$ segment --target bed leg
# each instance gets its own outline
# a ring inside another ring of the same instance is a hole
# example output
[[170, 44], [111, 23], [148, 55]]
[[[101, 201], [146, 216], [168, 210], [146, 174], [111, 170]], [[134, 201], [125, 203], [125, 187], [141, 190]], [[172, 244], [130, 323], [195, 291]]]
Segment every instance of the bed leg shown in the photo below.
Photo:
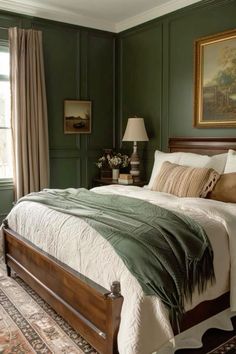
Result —
[[11, 269], [7, 264], [6, 266], [7, 276], [10, 277], [11, 277]]
[[107, 325], [107, 336], [108, 334], [107, 342], [107, 346], [105, 352], [104, 350], [104, 354], [116, 354], [118, 353], [117, 342], [117, 336], [120, 322], [121, 306], [122, 308], [123, 298], [120, 292], [120, 282], [116, 281], [112, 283], [110, 292], [107, 296], [107, 316], [108, 320]]
[[11, 274], [11, 269], [7, 263], [7, 248], [6, 235], [4, 231], [4, 229], [8, 229], [9, 227], [8, 220], [6, 219], [4, 219], [2, 223], [3, 223], [3, 249], [4, 259], [6, 266], [6, 268], [7, 276], [9, 276], [10, 278]]

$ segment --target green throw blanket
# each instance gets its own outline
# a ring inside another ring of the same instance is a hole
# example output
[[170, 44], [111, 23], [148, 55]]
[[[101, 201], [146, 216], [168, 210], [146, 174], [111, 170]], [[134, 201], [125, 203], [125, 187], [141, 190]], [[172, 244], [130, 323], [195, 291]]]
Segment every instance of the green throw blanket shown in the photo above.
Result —
[[83, 189], [68, 189], [66, 190], [47, 190], [37, 193], [33, 193], [22, 198], [17, 202], [30, 201], [41, 203], [55, 210], [77, 216], [84, 220], [112, 245], [115, 251], [121, 258], [129, 270], [138, 281], [146, 295], [157, 295], [170, 311], [170, 320], [177, 323], [184, 310], [184, 299], [191, 300], [194, 289], [198, 288], [199, 293], [205, 290], [208, 281], [214, 281], [213, 253], [204, 229], [190, 218], [178, 213], [173, 212], [139, 199], [109, 194], [100, 194]]

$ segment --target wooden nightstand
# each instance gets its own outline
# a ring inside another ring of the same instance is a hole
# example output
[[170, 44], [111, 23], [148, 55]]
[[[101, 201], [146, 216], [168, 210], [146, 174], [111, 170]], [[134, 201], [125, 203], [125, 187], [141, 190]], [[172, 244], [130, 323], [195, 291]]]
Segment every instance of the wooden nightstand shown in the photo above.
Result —
[[[96, 178], [94, 179], [93, 180], [93, 187], [95, 187], [107, 185], [114, 184], [118, 184], [118, 181], [116, 180], [108, 179], [104, 179]], [[119, 185], [126, 186], [136, 186], [143, 187], [143, 186], [148, 183], [145, 181], [138, 181], [140, 182], [135, 182], [132, 184], [127, 185], [125, 184], [121, 184]]]

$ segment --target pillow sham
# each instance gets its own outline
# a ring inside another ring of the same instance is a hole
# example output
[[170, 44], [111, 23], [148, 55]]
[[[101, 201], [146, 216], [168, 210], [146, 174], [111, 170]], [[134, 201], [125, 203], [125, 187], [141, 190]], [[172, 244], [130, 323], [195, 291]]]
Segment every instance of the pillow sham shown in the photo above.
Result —
[[231, 173], [236, 172], [236, 151], [230, 149], [228, 152], [227, 157], [224, 173]]
[[222, 174], [225, 168], [226, 161], [227, 157], [227, 153], [220, 154], [211, 156], [192, 153], [180, 152], [170, 153], [166, 153], [156, 150], [154, 156], [154, 163], [152, 172], [151, 177], [149, 183], [146, 187], [148, 189], [152, 189], [155, 178], [160, 171], [163, 162], [167, 161], [181, 165], [193, 167], [203, 167], [212, 168], [220, 174]]
[[166, 161], [162, 165], [161, 169], [159, 173], [156, 177], [153, 184], [152, 190], [156, 191], [163, 192], [175, 195], [179, 197], [206, 197], [209, 192], [213, 190], [214, 187], [220, 176], [216, 171], [210, 168], [198, 168], [183, 166]]
[[214, 200], [219, 200], [217, 201], [236, 203], [236, 173], [227, 173], [221, 175], [213, 190], [209, 193], [207, 197]]

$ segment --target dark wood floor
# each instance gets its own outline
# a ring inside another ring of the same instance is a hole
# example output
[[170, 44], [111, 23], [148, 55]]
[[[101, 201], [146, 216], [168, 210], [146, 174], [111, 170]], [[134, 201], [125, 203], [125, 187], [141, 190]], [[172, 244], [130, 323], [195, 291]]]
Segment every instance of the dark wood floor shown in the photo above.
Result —
[[[210, 351], [217, 347], [231, 338], [236, 335], [236, 318], [235, 316], [232, 320], [233, 325], [235, 330], [231, 331], [225, 331], [214, 329], [212, 329], [206, 332], [203, 337], [203, 348], [199, 349], [195, 349], [189, 350], [191, 349], [178, 350], [174, 353], [177, 354], [206, 354]], [[236, 354], [236, 349], [235, 352]]]

